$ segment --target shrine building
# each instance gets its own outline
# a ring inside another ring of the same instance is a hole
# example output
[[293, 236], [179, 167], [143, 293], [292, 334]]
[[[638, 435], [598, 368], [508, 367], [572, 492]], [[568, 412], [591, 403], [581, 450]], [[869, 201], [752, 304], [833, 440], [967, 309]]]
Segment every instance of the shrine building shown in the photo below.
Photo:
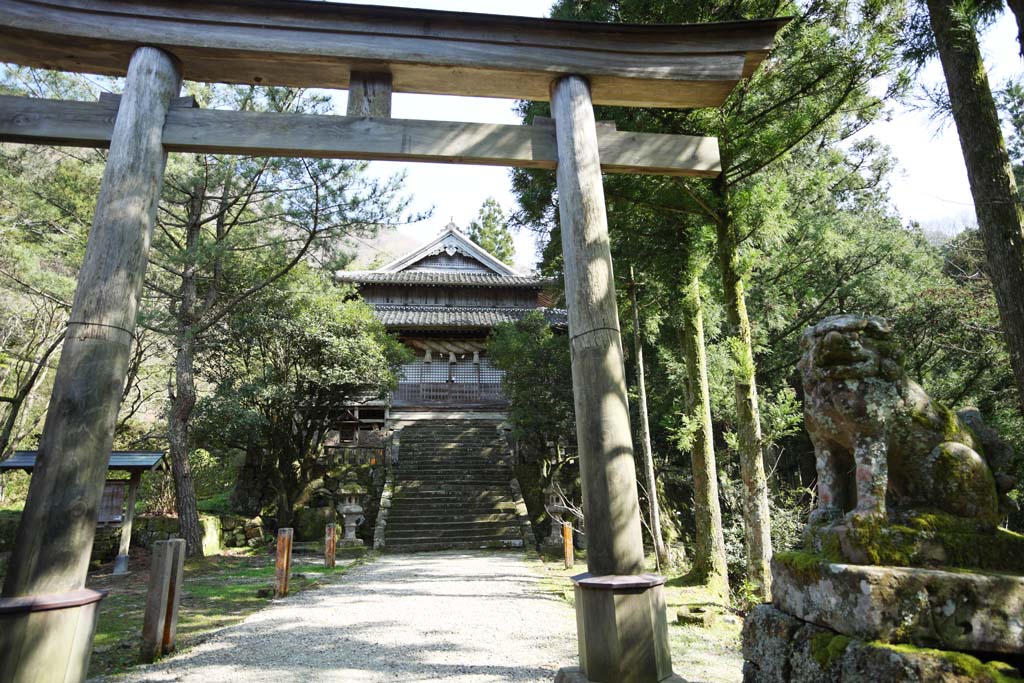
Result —
[[553, 298], [545, 291], [556, 283], [547, 278], [520, 273], [476, 244], [451, 223], [436, 239], [376, 270], [337, 272], [336, 281], [354, 284], [365, 301], [371, 305], [380, 321], [415, 353], [415, 360], [403, 367], [398, 386], [387, 401], [369, 403], [359, 409], [361, 426], [397, 416], [391, 413], [441, 411], [504, 412], [508, 403], [502, 391], [503, 372], [492, 365], [487, 355], [487, 338], [498, 324], [518, 321], [532, 311], [541, 310], [552, 325], [566, 327], [566, 311], [550, 307]]

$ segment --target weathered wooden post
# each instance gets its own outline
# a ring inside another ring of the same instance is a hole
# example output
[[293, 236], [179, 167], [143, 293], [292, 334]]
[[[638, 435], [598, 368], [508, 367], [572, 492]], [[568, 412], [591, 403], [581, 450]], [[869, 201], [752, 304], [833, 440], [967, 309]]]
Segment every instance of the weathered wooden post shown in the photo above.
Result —
[[186, 544], [183, 538], [154, 542], [140, 651], [140, 662], [151, 663], [160, 655], [174, 651]]
[[173, 539], [169, 541], [172, 555], [170, 576], [163, 632], [161, 642], [161, 654], [169, 654], [175, 650], [179, 608], [183, 586], [183, 575], [184, 563], [187, 550], [187, 545], [185, 539]]
[[575, 407], [588, 552], [588, 573], [574, 577], [581, 670], [561, 670], [558, 679], [623, 683], [654, 683], [672, 675], [661, 577], [644, 573], [644, 560], [622, 350], [595, 121], [588, 82], [580, 76], [564, 76], [551, 85], [551, 102], [558, 147], [557, 175]]
[[390, 118], [393, 88], [391, 73], [359, 72], [355, 71], [350, 74], [347, 109], [347, 117]]
[[134, 511], [137, 494], [141, 479], [141, 471], [136, 470], [131, 472], [126, 503], [125, 516], [121, 526], [119, 544], [119, 552], [114, 562], [113, 575], [122, 575], [128, 573], [128, 555], [130, 548], [131, 536], [133, 525]]
[[280, 528], [277, 537], [274, 598], [284, 597], [288, 595], [293, 534], [293, 528]]
[[562, 535], [564, 559], [564, 565], [566, 569], [574, 567], [573, 527], [571, 523], [567, 522], [563, 522], [562, 527]]
[[[127, 363], [166, 160], [161, 134], [171, 99], [177, 95], [182, 78], [173, 56], [155, 48], [139, 47], [133, 53], [110, 144], [110, 149], [38, 453], [37, 463], [18, 530], [0, 604], [27, 597], [59, 603], [84, 586], [119, 404], [126, 375]], [[45, 626], [29, 618], [9, 620], [0, 630], [0, 680], [13, 683], [81, 680], [86, 674], [94, 624], [95, 601], [89, 606], [74, 601], [52, 611]]]
[[327, 523], [325, 533], [325, 567], [330, 568], [334, 568], [336, 563], [336, 523]]

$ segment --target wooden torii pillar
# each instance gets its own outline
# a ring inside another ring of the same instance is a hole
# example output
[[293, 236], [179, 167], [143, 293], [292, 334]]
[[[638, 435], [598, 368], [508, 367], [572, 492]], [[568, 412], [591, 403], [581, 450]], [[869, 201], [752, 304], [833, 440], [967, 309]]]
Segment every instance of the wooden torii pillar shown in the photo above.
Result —
[[0, 680], [13, 682], [81, 680], [86, 675], [97, 604], [103, 594], [84, 588], [99, 502], [107, 472], [107, 455], [112, 448], [116, 419], [126, 377], [129, 354], [167, 156], [161, 137], [165, 116], [182, 83], [179, 66], [171, 55], [155, 48], [141, 47], [133, 52], [112, 135], [109, 153], [38, 453], [38, 457], [2, 592], [9, 618], [0, 621]]
[[[653, 683], [672, 677], [661, 577], [645, 574], [623, 362], [601, 175], [602, 171], [714, 177], [720, 173], [717, 140], [596, 129], [592, 104], [692, 108], [716, 106], [765, 58], [783, 19], [715, 25], [633, 26], [282, 0], [181, 5], [164, 0], [65, 2], [6, 0], [0, 4], [0, 62], [128, 77], [113, 125], [109, 103], [55, 102], [0, 96], [0, 141], [111, 147], [43, 435], [38, 468], [33, 478], [0, 602], [0, 680], [18, 683], [81, 680], [85, 675], [99, 593], [83, 589], [106, 457], [109, 452], [167, 151], [446, 162], [557, 169], [579, 450], [589, 546], [588, 573], [575, 577], [580, 666], [559, 671], [558, 680]], [[348, 117], [217, 111], [172, 107], [183, 74], [195, 81], [351, 89]], [[556, 125], [514, 126], [389, 119], [391, 91], [550, 100]]]

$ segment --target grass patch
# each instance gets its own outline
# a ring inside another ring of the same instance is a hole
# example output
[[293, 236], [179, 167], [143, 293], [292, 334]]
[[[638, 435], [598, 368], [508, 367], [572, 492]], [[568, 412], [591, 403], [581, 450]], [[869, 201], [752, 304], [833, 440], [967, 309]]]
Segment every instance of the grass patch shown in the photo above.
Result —
[[[238, 623], [248, 615], [268, 605], [274, 577], [274, 557], [268, 553], [234, 549], [228, 554], [188, 560], [185, 565], [184, 589], [179, 612], [178, 633], [178, 651], [194, 646], [219, 629]], [[110, 566], [106, 565], [89, 576], [88, 586], [111, 591], [102, 602], [88, 676], [108, 675], [123, 671], [137, 664], [149, 572], [134, 568], [148, 568], [148, 555], [133, 553], [130, 564], [134, 571], [126, 577], [114, 577], [109, 574]], [[320, 557], [295, 555], [293, 559], [290, 595], [334, 580], [362, 560], [339, 565], [332, 569], [325, 568]]]

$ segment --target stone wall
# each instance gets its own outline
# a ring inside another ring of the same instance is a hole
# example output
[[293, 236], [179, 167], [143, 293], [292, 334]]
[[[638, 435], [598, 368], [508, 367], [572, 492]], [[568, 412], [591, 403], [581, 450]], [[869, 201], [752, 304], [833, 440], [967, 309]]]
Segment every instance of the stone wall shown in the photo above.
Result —
[[[159, 516], [139, 516], [134, 520], [132, 532], [132, 547], [150, 548], [154, 542], [179, 537], [179, 523], [177, 517]], [[212, 515], [200, 515], [203, 538], [203, 550], [205, 555], [214, 555], [220, 553], [223, 546], [222, 539], [222, 527], [220, 518]]]

